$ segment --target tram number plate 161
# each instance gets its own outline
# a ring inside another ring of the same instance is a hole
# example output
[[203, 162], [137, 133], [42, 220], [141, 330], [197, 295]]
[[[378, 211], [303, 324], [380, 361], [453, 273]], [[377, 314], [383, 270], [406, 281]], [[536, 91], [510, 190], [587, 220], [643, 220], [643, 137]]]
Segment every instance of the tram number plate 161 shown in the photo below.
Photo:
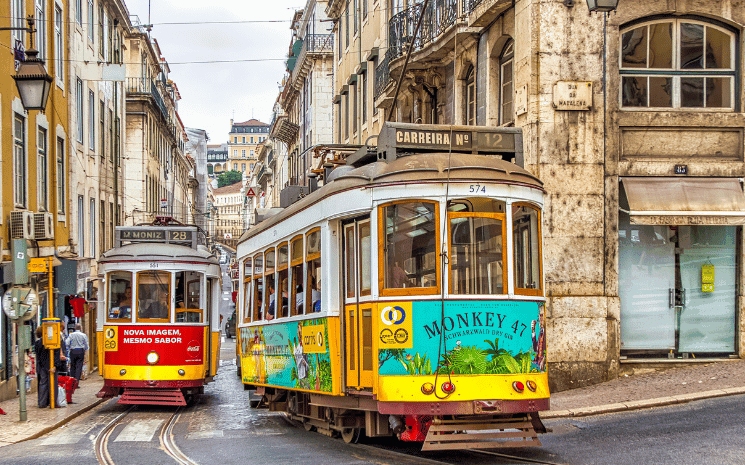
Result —
[[482, 194], [486, 194], [486, 187], [485, 185], [475, 184], [471, 184], [473, 185], [469, 185], [469, 193]]

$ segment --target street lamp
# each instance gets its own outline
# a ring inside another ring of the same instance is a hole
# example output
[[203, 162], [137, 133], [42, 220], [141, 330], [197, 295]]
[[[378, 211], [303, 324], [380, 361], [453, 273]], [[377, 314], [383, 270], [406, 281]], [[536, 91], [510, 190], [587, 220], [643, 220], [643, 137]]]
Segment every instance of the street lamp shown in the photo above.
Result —
[[619, 0], [587, 0], [588, 8], [591, 13], [596, 11], [605, 13], [615, 11], [618, 5]]
[[27, 58], [21, 64], [17, 73], [13, 77], [16, 83], [23, 107], [27, 110], [44, 110], [46, 105], [53, 80], [51, 76], [46, 73], [43, 61], [37, 57], [38, 51], [34, 49], [30, 49], [26, 52]]
[[33, 48], [33, 34], [37, 31], [34, 28], [35, 19], [30, 14], [27, 19], [28, 27], [6, 27], [0, 28], [0, 31], [11, 30], [23, 30], [29, 32], [30, 45], [30, 49], [26, 51], [26, 59], [22, 61], [16, 74], [12, 77], [16, 82], [17, 87], [23, 106], [26, 110], [43, 110], [45, 109], [53, 78], [47, 73], [42, 60], [38, 58], [38, 51]]

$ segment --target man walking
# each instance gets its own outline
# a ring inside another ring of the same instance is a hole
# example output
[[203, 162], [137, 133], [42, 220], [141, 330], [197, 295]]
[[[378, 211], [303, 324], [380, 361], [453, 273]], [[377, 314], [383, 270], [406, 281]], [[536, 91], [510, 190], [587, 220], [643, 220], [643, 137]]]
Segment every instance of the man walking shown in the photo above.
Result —
[[66, 340], [68, 348], [70, 349], [70, 356], [71, 360], [70, 367], [70, 376], [75, 378], [77, 384], [81, 378], [85, 355], [85, 353], [89, 348], [88, 338], [86, 334], [81, 331], [81, 325], [76, 323], [74, 332], [70, 333]]

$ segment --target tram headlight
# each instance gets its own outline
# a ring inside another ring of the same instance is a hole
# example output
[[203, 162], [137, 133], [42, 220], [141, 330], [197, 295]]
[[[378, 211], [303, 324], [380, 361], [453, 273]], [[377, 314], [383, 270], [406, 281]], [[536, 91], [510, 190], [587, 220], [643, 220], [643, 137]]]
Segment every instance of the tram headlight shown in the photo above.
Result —
[[146, 359], [149, 364], [153, 365], [159, 362], [159, 355], [154, 351], [150, 351], [147, 355]]
[[126, 369], [121, 369], [120, 372], [120, 376], [124, 376], [126, 373]]
[[537, 386], [535, 382], [531, 380], [527, 380], [529, 381], [526, 381], [527, 388], [532, 392], [536, 392]]
[[185, 370], [181, 369], [180, 370], [179, 368], [178, 373], [180, 376], [184, 376], [185, 374]]
[[512, 383], [513, 391], [514, 389], [517, 393], [521, 393], [524, 391], [524, 387], [525, 388], [523, 383], [519, 381], [515, 381]]

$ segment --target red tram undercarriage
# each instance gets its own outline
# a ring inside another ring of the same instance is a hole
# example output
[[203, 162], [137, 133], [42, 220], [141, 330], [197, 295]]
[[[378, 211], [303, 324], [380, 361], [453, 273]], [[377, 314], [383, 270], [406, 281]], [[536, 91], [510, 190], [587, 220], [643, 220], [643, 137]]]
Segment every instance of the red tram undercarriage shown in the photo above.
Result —
[[272, 411], [284, 412], [293, 420], [300, 423], [309, 431], [314, 429], [323, 434], [330, 436], [338, 434], [347, 442], [357, 442], [363, 431], [367, 437], [396, 436], [403, 441], [422, 442], [422, 450], [466, 449], [541, 446], [537, 434], [547, 432], [537, 412], [549, 409], [549, 399], [523, 401], [487, 400], [467, 402], [434, 402], [430, 403], [410, 402], [379, 402], [371, 397], [349, 397], [339, 398], [315, 394], [260, 387], [255, 392], [264, 396], [260, 405]]
[[204, 392], [205, 380], [160, 380], [138, 381], [127, 381], [105, 380], [102, 389], [95, 395], [99, 398], [109, 398], [121, 396], [117, 404], [158, 405], [186, 406], [197, 396]]

